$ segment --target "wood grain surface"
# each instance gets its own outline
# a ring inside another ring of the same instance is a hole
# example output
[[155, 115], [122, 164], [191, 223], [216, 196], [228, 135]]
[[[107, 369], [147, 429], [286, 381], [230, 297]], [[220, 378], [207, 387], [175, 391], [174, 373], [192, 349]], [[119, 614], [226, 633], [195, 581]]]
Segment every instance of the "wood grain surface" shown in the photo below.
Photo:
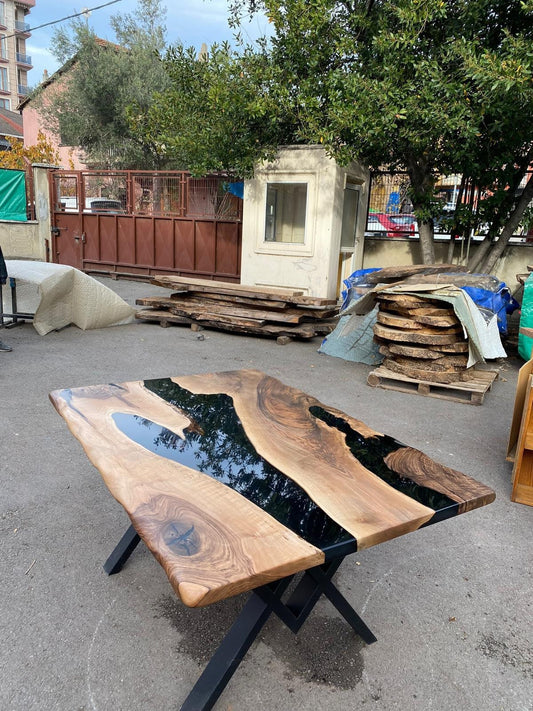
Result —
[[395, 311], [404, 316], [414, 317], [418, 318], [420, 316], [453, 316], [455, 313], [453, 308], [444, 308], [435, 306], [431, 306], [415, 308], [403, 307], [396, 304], [392, 301], [384, 301], [385, 307], [387, 309]]
[[[202, 606], [318, 564], [325, 559], [320, 547], [308, 542], [232, 488], [191, 466], [167, 458], [134, 440], [116, 424], [120, 417], [145, 424], [154, 423], [171, 435], [174, 448], [192, 432], [197, 441], [206, 435], [201, 421], [195, 421], [195, 404], [214, 394], [227, 397], [243, 430], [238, 438], [248, 437], [253, 453], [300, 487], [321, 510], [354, 538], [358, 548], [364, 548], [412, 531], [429, 522], [440, 508], [468, 510], [490, 502], [490, 489], [375, 431], [362, 422], [260, 372], [251, 370], [168, 378], [186, 394], [192, 409], [178, 407], [149, 388], [156, 380], [55, 391], [49, 397], [100, 472], [112, 495], [123, 505], [140, 535], [164, 568], [175, 590], [187, 606]], [[221, 454], [221, 468], [227, 465]]]
[[466, 381], [470, 379], [471, 375], [471, 371], [460, 367], [458, 371], [453, 369], [445, 371], [439, 371], [432, 369], [430, 365], [431, 361], [418, 360], [419, 366], [417, 367], [411, 364], [407, 364], [405, 359], [395, 359], [385, 358], [383, 361], [383, 367], [391, 371], [405, 375], [413, 379], [422, 381], [426, 380], [435, 383], [450, 383]]
[[385, 352], [389, 350], [381, 346], [379, 351], [388, 358], [393, 355], [394, 362], [407, 368], [446, 373], [454, 373], [464, 371], [467, 366], [467, 358], [464, 356], [455, 356], [456, 360], [451, 356], [435, 359], [421, 359], [417, 357], [407, 357]]
[[164, 274], [154, 275], [151, 280], [152, 284], [180, 291], [186, 291], [199, 294], [206, 293], [252, 298], [267, 301], [273, 300], [277, 301], [282, 300], [288, 303], [310, 306], [315, 308], [326, 307], [333, 308], [338, 300], [305, 295], [303, 291], [277, 287], [262, 287], [230, 283], [219, 281], [197, 279]]
[[373, 284], [377, 284], [392, 280], [403, 280], [409, 277], [416, 278], [423, 275], [436, 275], [441, 273], [454, 272], [466, 272], [466, 267], [450, 264], [432, 264], [430, 265], [419, 264], [415, 265], [411, 265], [388, 267], [379, 270], [368, 274], [366, 277], [367, 282]]
[[460, 325], [459, 319], [453, 313], [448, 315], [413, 315], [412, 318], [417, 322], [431, 327], [442, 328], [446, 328]]
[[406, 343], [414, 343], [432, 345], [437, 345], [454, 344], [465, 340], [454, 328], [449, 333], [447, 329], [436, 329], [424, 328], [407, 332], [389, 327], [377, 323], [373, 325], [374, 334], [382, 339]]
[[[148, 452], [117, 429], [112, 420], [112, 413], [142, 414], [178, 434], [191, 424], [191, 420], [137, 383], [56, 391], [50, 394], [53, 405], [66, 420], [71, 431], [81, 442], [90, 460], [98, 469], [111, 493], [124, 507], [137, 531], [164, 568], [175, 591], [187, 606], [203, 606], [321, 563], [324, 559], [324, 553], [303, 540], [231, 489], [199, 472]], [[181, 550], [170, 544], [174, 538], [181, 542]]]
[[[186, 389], [198, 393], [213, 393], [224, 392], [231, 396], [244, 427], [256, 450], [292, 479], [296, 481], [325, 512], [354, 536], [359, 549], [368, 547], [416, 529], [433, 517], [434, 511], [394, 489], [355, 459], [348, 447], [343, 433], [310, 416], [309, 407], [318, 406], [332, 413], [338, 412], [309, 396], [257, 371], [237, 371], [228, 373], [178, 377], [173, 379]], [[366, 438], [380, 435], [364, 424], [341, 413], [348, 423]]]
[[442, 303], [435, 300], [432, 301], [430, 298], [424, 298], [408, 294], [378, 292], [376, 295], [376, 299], [380, 302], [385, 302], [390, 305], [386, 308], [394, 309], [401, 308], [406, 308], [410, 309], [415, 308], [425, 308], [429, 306], [439, 307], [439, 304], [442, 308]]
[[438, 350], [439, 346], [433, 347], [425, 347], [405, 345], [390, 342], [386, 345], [380, 346], [380, 351], [383, 355], [387, 355], [391, 354], [421, 359], [436, 360], [445, 358], [447, 362], [455, 364], [462, 364], [466, 365], [468, 359], [466, 355], [462, 354], [446, 354], [445, 349]]
[[377, 314], [377, 322], [394, 328], [408, 330], [416, 330], [421, 329], [424, 327], [412, 317], [403, 317], [398, 314], [396, 314], [383, 310], [381, 306]]
[[495, 493], [489, 487], [462, 473], [437, 463], [429, 457], [421, 452], [410, 447], [406, 447], [389, 454], [385, 459], [388, 466], [402, 476], [407, 476], [421, 484], [432, 488], [448, 496], [459, 503], [459, 513], [463, 513], [479, 506], [491, 503], [495, 498]]

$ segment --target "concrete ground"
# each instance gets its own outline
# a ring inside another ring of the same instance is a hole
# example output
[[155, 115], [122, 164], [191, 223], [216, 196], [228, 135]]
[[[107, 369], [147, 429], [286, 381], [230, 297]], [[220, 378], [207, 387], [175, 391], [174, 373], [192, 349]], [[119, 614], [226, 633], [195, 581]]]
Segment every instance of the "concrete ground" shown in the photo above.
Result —
[[[351, 710], [400, 711], [530, 711], [533, 707], [533, 545], [533, 508], [510, 502], [511, 468], [505, 457], [520, 359], [495, 364], [501, 376], [480, 407], [368, 387], [366, 380], [370, 367], [317, 354], [319, 339], [279, 346], [275, 341], [207, 331], [197, 334], [186, 328], [136, 323], [125, 326], [84, 332], [72, 326], [41, 338], [30, 324], [0, 333], [13, 347], [13, 353], [0, 353], [1, 432], [0, 561], [1, 596], [0, 707], [3, 711], [158, 711], [178, 709], [243, 602], [236, 598], [198, 611], [185, 608], [176, 598], [161, 567], [144, 547], [140, 545], [119, 575], [107, 577], [101, 566], [129, 523], [124, 512], [108, 492], [99, 475], [48, 400], [48, 392], [57, 388], [250, 367], [258, 368], [293, 385], [493, 487], [498, 495], [495, 503], [349, 557], [336, 577], [338, 586], [379, 638], [369, 647], [353, 634], [327, 601], [321, 601], [297, 637], [275, 619], [269, 621], [214, 708], [221, 711]], [[166, 292], [146, 283], [102, 280], [133, 304], [136, 297]]]

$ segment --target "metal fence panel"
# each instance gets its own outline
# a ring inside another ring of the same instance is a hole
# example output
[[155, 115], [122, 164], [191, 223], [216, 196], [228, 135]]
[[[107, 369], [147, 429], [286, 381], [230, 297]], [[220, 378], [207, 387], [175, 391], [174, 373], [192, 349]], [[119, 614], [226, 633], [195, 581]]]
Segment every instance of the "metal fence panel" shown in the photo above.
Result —
[[184, 171], [71, 171], [61, 171], [54, 174], [54, 210], [80, 211], [96, 213], [127, 214], [145, 216], [200, 217], [237, 220], [242, 218], [242, 200], [232, 192], [234, 181], [222, 176], [209, 176], [202, 178], [194, 178]]
[[[410, 181], [406, 172], [397, 173], [377, 172], [372, 175], [366, 231], [366, 235], [393, 238], [418, 238], [418, 227], [409, 195]], [[483, 190], [469, 182], [461, 189], [461, 175], [441, 176], [437, 182], [436, 197], [443, 204], [440, 216], [434, 218], [434, 231], [437, 238], [450, 238], [451, 218], [459, 202], [472, 216], [472, 227], [470, 236], [476, 240], [481, 240], [487, 233], [488, 225], [483, 222], [478, 212], [483, 203], [491, 194], [491, 190]], [[511, 241], [516, 242], [533, 240], [533, 204], [532, 202]], [[523, 190], [532, 172], [528, 170], [519, 187], [518, 192]]]
[[53, 201], [52, 260], [88, 271], [137, 274], [145, 275], [162, 272], [239, 282], [242, 219], [242, 184], [236, 185], [226, 177], [217, 175], [198, 179], [183, 171], [58, 171], [51, 174]]

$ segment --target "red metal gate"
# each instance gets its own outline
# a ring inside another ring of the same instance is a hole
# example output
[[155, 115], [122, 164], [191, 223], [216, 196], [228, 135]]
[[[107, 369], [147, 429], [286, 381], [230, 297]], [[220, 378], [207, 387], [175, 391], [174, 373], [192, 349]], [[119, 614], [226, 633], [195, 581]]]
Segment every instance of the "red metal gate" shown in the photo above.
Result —
[[239, 282], [242, 227], [242, 200], [231, 192], [231, 181], [221, 176], [211, 176], [197, 180], [185, 172], [121, 171], [69, 171], [57, 170], [50, 173], [52, 216], [52, 261], [72, 266], [87, 272], [144, 275], [167, 272], [180, 275]]

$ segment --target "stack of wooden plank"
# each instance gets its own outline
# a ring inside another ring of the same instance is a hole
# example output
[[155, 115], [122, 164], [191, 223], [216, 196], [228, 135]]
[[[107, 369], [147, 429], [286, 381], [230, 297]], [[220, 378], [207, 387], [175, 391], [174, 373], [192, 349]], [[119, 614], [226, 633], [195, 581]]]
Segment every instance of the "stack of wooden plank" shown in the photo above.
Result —
[[468, 352], [468, 343], [461, 324], [452, 307], [442, 301], [405, 294], [382, 293], [377, 295], [378, 305], [377, 322], [374, 327], [375, 338], [380, 344], [380, 352], [385, 356], [383, 367], [394, 373], [399, 373], [414, 379], [439, 383], [449, 383], [468, 380], [472, 375], [472, 371], [467, 370]]
[[297, 338], [308, 339], [318, 335], [326, 335], [336, 327], [337, 300], [307, 296], [301, 291], [289, 289], [275, 289], [233, 284], [222, 282], [164, 275], [157, 275], [151, 280], [152, 284], [170, 289], [172, 293], [167, 297], [149, 297], [137, 299], [136, 303], [147, 308], [137, 312], [136, 319], [155, 322], [163, 326], [174, 324], [183, 324], [247, 334], [286, 338]]

